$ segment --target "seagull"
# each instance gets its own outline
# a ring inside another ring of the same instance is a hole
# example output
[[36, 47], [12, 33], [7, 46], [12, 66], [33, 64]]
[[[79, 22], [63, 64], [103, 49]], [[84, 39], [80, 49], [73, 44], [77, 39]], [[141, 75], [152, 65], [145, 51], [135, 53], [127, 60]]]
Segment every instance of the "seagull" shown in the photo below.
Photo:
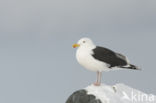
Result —
[[107, 48], [102, 47], [98, 46], [95, 45], [90, 38], [82, 38], [75, 44], [73, 44], [73, 48], [79, 47], [78, 48], [76, 52], [76, 58], [79, 64], [83, 66], [85, 68], [92, 71], [97, 72], [97, 78], [95, 83], [93, 84], [96, 86], [100, 86], [101, 82], [101, 76], [103, 71], [118, 70], [119, 68], [126, 69], [131, 69], [136, 70], [140, 69], [136, 66], [130, 63], [127, 57], [119, 53], [113, 51]]

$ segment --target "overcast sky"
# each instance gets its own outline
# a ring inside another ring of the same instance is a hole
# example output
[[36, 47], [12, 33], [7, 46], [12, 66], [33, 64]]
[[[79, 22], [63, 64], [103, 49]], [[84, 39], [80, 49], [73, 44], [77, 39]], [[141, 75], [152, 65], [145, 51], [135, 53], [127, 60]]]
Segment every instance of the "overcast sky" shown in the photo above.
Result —
[[0, 0], [0, 103], [64, 103], [71, 93], [79, 89], [84, 88], [95, 81], [96, 74], [85, 69], [78, 64], [75, 58], [76, 49], [72, 49], [72, 44], [77, 42], [82, 37], [89, 37], [98, 45], [106, 47], [123, 54], [129, 57], [129, 59], [132, 63], [141, 67], [143, 71], [134, 71], [128, 70], [108, 72], [103, 73], [103, 83], [112, 85], [118, 83], [123, 83], [144, 92], [156, 94], [156, 74], [155, 76], [156, 70], [155, 64], [156, 52], [156, 0]]

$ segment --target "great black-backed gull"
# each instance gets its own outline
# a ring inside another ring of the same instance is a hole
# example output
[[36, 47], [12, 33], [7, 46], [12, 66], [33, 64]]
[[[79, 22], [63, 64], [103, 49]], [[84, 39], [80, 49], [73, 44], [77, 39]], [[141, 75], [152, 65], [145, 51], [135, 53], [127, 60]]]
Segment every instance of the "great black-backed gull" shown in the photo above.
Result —
[[101, 79], [102, 71], [106, 71], [115, 70], [118, 68], [132, 69], [136, 70], [140, 69], [138, 67], [132, 64], [130, 64], [126, 56], [123, 55], [119, 53], [117, 53], [107, 48], [102, 47], [98, 46], [97, 46], [93, 43], [91, 39], [87, 38], [83, 38], [79, 40], [78, 43], [74, 44], [73, 47], [74, 48], [78, 47], [78, 48], [76, 52], [76, 58], [80, 65], [81, 65], [87, 69], [93, 71], [97, 72], [97, 80], [94, 84], [94, 85], [99, 86], [101, 83]]

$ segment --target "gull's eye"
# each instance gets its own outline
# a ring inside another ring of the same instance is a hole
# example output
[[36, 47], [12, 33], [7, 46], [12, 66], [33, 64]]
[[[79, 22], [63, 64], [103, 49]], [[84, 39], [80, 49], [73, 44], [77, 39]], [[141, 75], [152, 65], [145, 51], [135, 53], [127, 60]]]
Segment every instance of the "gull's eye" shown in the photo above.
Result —
[[83, 41], [84, 44], [86, 41]]

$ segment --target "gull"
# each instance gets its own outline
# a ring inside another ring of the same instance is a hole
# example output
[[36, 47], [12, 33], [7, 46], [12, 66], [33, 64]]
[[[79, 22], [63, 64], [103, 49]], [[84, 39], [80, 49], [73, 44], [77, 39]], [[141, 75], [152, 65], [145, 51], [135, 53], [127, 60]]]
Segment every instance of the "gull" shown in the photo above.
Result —
[[96, 46], [90, 38], [82, 38], [75, 44], [73, 44], [73, 48], [79, 47], [78, 48], [76, 52], [76, 58], [79, 64], [83, 66], [85, 68], [92, 71], [97, 72], [97, 78], [95, 83], [93, 84], [100, 87], [101, 81], [101, 76], [103, 71], [118, 70], [119, 68], [122, 69], [131, 69], [136, 70], [140, 69], [136, 66], [130, 63], [126, 56], [123, 55], [119, 53], [113, 51], [107, 48], [102, 47], [98, 46]]

